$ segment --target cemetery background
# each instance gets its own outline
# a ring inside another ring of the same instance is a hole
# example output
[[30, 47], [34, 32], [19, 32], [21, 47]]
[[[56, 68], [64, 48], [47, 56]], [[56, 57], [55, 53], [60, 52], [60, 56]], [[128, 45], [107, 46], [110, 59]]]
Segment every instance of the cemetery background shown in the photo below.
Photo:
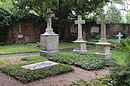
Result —
[[[5, 30], [1, 31], [1, 37], [3, 37], [4, 39], [5, 34], [7, 35], [6, 39], [0, 42], [15, 43], [20, 43], [35, 42], [40, 40], [40, 34], [44, 33], [45, 31], [46, 25], [45, 21], [41, 24], [42, 23], [33, 22], [33, 20], [26, 20], [26, 23], [25, 20], [21, 22], [22, 27], [20, 28], [22, 28], [22, 32], [20, 33], [19, 30], [19, 23], [16, 23], [12, 25], [8, 28]], [[76, 38], [77, 30], [76, 26], [73, 21], [73, 20], [69, 22], [68, 23], [66, 26], [68, 28], [64, 28], [60, 29], [59, 27], [58, 31], [56, 27], [58, 25], [57, 22], [54, 22], [53, 28], [54, 26], [54, 32], [59, 34], [60, 38], [60, 40], [67, 41], [74, 41]], [[122, 32], [125, 35], [130, 36], [130, 25], [128, 24], [119, 23], [115, 24], [107, 24], [107, 37], [110, 38], [114, 38], [114, 37], [118, 32]], [[95, 31], [94, 32], [90, 29], [94, 27], [95, 27], [95, 26], [100, 28], [100, 25], [94, 24], [96, 23], [88, 22], [86, 20], [86, 23], [83, 28], [84, 33], [83, 35], [83, 39], [88, 40], [95, 39], [95, 37], [99, 36], [99, 32]], [[22, 35], [24, 36], [21, 38], [17, 37], [21, 34]], [[7, 33], [4, 34], [4, 32], [5, 32], [8, 31]], [[63, 33], [65, 34], [62, 34]]]
[[[2, 71], [14, 76], [16, 78], [20, 78], [20, 80], [24, 83], [25, 83], [35, 80], [40, 77], [42, 75], [41, 79], [42, 78], [44, 78], [44, 75], [46, 72], [45, 77], [50, 75], [51, 76], [57, 74], [59, 74], [71, 71], [74, 69], [69, 66], [70, 65], [74, 65], [84, 69], [87, 69], [84, 71], [86, 72], [86, 70], [93, 70], [101, 69], [105, 67], [110, 67], [115, 64], [112, 60], [110, 60], [110, 64], [108, 59], [100, 58], [95, 57], [95, 50], [90, 50], [87, 55], [80, 55], [69, 52], [61, 53], [56, 57], [41, 57], [37, 56], [33, 57], [22, 57], [17, 58], [18, 59], [18, 63], [26, 61], [24, 62], [26, 63], [10, 65], [11, 64], [10, 61], [12, 60], [8, 59], [4, 59], [1, 64], [2, 67], [0, 67], [1, 71]], [[125, 43], [121, 42], [121, 45], [122, 49], [120, 50], [118, 49], [112, 50], [112, 55], [115, 60], [121, 62], [119, 63], [123, 63], [126, 65], [122, 65], [124, 70], [123, 71], [128, 71], [130, 70], [127, 70], [127, 66], [129, 66], [129, 50], [126, 51], [128, 51], [127, 54], [124, 50], [128, 49], [129, 43], [128, 39], [123, 42]], [[26, 70], [21, 68], [22, 65], [29, 64], [35, 62], [43, 61], [44, 60], [48, 60], [63, 63], [69, 64], [68, 66], [66, 65], [61, 65], [57, 66], [58, 68], [48, 67], [44, 69], [45, 68], [41, 69], [43, 68], [34, 71], [34, 72]], [[117, 81], [122, 81], [123, 84], [129, 84], [121, 80], [123, 77], [130, 74], [123, 74], [123, 76], [121, 76], [118, 76], [118, 71], [115, 72], [117, 72], [117, 76], [111, 77], [112, 78], [108, 77], [106, 78], [109, 79], [117, 77], [119, 78]], [[96, 74], [94, 71], [94, 75], [96, 76], [101, 74], [103, 74], [98, 72], [100, 71], [96, 71]], [[19, 32], [21, 33], [22, 26], [23, 25], [19, 26]], [[17, 37], [21, 38], [24, 36], [20, 35]], [[127, 57], [125, 61], [124, 62], [123, 57]], [[16, 62], [17, 64], [17, 60], [13, 60], [15, 64]], [[128, 80], [130, 79], [126, 77], [124, 80]], [[96, 83], [100, 84], [104, 84], [102, 82]], [[122, 70], [123, 69], [118, 69], [121, 71], [122, 73]], [[105, 72], [108, 73], [107, 69]], [[27, 75], [25, 74], [29, 72], [29, 74], [27, 74]], [[23, 77], [26, 76], [28, 75], [28, 77]], [[41, 72], [39, 71], [43, 71], [45, 72]], [[120, 82], [116, 82], [116, 84], [118, 83]], [[92, 74], [93, 72], [89, 73]], [[118, 77], [122, 77], [121, 78], [120, 80], [120, 78]], [[48, 71], [48, 69], [49, 70], [49, 74]], [[87, 78], [89, 77], [87, 76], [86, 76]], [[109, 85], [109, 80], [108, 83]], [[36, 84], [35, 81], [34, 83]], [[102, 42], [101, 40], [100, 42]], [[128, 41], [128, 43], [126, 42]], [[122, 68], [121, 66], [120, 68]], [[112, 82], [111, 84], [113, 84]], [[28, 83], [27, 85], [29, 85]], [[9, 64], [8, 62], [9, 61]], [[126, 63], [128, 64], [125, 64]], [[59, 71], [60, 70], [62, 71]], [[120, 75], [120, 72], [119, 74]], [[39, 75], [40, 73], [40, 76]], [[29, 78], [30, 77], [32, 78]]]

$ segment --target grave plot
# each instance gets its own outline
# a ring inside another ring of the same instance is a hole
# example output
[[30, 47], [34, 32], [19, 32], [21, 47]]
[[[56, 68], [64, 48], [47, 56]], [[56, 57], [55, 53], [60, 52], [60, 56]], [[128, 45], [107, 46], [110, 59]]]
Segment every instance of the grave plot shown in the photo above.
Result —
[[28, 62], [17, 64], [10, 65], [2, 67], [0, 69], [2, 72], [7, 74], [13, 77], [19, 81], [23, 83], [27, 83], [37, 80], [45, 78], [51, 76], [62, 74], [72, 71], [73, 71], [73, 68], [71, 66], [58, 63], [57, 63], [50, 61], [34, 61], [32, 62]]

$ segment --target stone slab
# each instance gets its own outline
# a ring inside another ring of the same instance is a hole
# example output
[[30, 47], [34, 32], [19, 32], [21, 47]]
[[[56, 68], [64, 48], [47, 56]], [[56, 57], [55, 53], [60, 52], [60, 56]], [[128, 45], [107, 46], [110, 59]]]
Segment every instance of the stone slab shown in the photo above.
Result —
[[37, 69], [51, 66], [59, 64], [51, 61], [43, 61], [45, 62], [41, 62], [27, 65], [23, 66], [20, 67], [31, 70], [33, 70]]
[[112, 43], [104, 42], [98, 42], [100, 43], [96, 43], [96, 45], [103, 45], [110, 46], [111, 44]]

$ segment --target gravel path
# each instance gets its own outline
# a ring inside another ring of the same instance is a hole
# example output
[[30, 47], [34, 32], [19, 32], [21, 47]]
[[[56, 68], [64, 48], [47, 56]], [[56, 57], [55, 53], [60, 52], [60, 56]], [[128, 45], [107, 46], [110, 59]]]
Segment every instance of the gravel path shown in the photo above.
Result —
[[[0, 55], [0, 59], [9, 58], [24, 57], [31, 56], [35, 56], [40, 55], [40, 52], [36, 52], [32, 53], [22, 53], [14, 54], [10, 54]], [[69, 52], [73, 50], [74, 49], [63, 49], [65, 50], [60, 50], [60, 52]]]
[[[40, 53], [39, 52], [36, 52], [32, 53], [24, 53], [14, 54], [10, 54], [0, 55], [0, 59], [9, 58], [23, 57], [34, 56], [40, 55]], [[72, 49], [62, 49], [64, 50], [60, 50], [60, 52], [72, 52], [74, 50]], [[87, 50], [94, 49], [95, 49], [95, 46], [91, 46], [87, 47]]]
[[1, 55], [0, 54], [0, 59], [9, 58], [24, 57], [31, 56], [35, 56], [41, 54], [38, 52], [34, 52], [36, 53], [25, 53], [13, 54]]

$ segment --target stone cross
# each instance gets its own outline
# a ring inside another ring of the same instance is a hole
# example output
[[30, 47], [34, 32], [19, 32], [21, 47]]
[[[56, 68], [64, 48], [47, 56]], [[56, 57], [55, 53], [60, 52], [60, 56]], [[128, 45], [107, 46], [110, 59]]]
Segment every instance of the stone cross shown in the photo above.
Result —
[[100, 42], [107, 42], [106, 37], [106, 24], [110, 22], [109, 21], [105, 19], [105, 14], [102, 14], [100, 18], [101, 19], [97, 21], [97, 24], [101, 24], [101, 37]]
[[119, 44], [122, 36], [123, 38], [123, 36], [120, 31], [118, 35], [117, 33], [118, 38], [118, 42]]
[[52, 12], [49, 8], [46, 13], [44, 15], [45, 19], [47, 23], [47, 27], [46, 32], [52, 34], [54, 34], [52, 27], [52, 17], [55, 17], [55, 14], [53, 12], [53, 10]]
[[78, 24], [78, 39], [76, 40], [81, 40], [82, 41], [83, 40], [82, 35], [82, 24], [85, 24], [85, 20], [82, 20], [82, 18], [80, 14], [78, 17], [78, 20], [75, 21], [75, 24]]

